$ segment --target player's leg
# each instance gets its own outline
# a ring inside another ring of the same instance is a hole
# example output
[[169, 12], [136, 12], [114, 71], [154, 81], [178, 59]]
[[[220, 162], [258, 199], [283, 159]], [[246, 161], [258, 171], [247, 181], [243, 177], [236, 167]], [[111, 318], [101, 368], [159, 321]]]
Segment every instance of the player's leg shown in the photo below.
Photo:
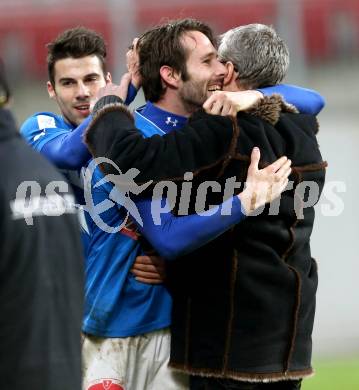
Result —
[[125, 384], [126, 370], [125, 371], [127, 355], [128, 338], [118, 339], [120, 338], [107, 338], [97, 337], [90, 335], [83, 335], [82, 356], [83, 390], [101, 390], [105, 389], [118, 390], [126, 390], [127, 388]]
[[138, 352], [138, 356], [145, 360], [145, 363], [148, 368], [148, 374], [150, 378], [149, 384], [146, 390], [157, 390], [161, 389], [172, 390], [188, 390], [189, 386], [188, 381], [189, 380], [188, 375], [174, 370], [168, 366], [170, 355], [170, 346], [171, 342], [170, 335], [170, 330], [168, 328], [156, 331], [144, 335]]
[[124, 338], [101, 338], [88, 335], [84, 336], [82, 352], [83, 358], [83, 390], [101, 390], [105, 389], [114, 390], [157, 390], [161, 389], [172, 390], [188, 390], [188, 376], [184, 374], [177, 372], [168, 367], [168, 363], [170, 354], [170, 333], [169, 328], [152, 332], [137, 336]]

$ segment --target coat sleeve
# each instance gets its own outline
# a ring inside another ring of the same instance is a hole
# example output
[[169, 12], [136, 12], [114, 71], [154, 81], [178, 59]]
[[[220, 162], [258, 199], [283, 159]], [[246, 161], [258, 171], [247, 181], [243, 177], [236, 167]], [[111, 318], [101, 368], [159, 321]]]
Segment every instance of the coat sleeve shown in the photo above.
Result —
[[[135, 168], [140, 171], [134, 180], [138, 183], [143, 183], [152, 180], [156, 182], [163, 180], [180, 180], [186, 172], [191, 172], [195, 175], [202, 170], [222, 163], [229, 155], [233, 144], [234, 130], [232, 120], [226, 117], [207, 115], [203, 113], [194, 116], [188, 124], [180, 130], [174, 131], [163, 136], [155, 135], [149, 138], [144, 138], [139, 130], [135, 128], [133, 116], [124, 104], [109, 104], [97, 111], [85, 134], [85, 141], [93, 157], [105, 157], [113, 161], [122, 172], [126, 172], [131, 168]], [[112, 164], [103, 164], [101, 168], [105, 174], [110, 173], [114, 174], [118, 173]]]

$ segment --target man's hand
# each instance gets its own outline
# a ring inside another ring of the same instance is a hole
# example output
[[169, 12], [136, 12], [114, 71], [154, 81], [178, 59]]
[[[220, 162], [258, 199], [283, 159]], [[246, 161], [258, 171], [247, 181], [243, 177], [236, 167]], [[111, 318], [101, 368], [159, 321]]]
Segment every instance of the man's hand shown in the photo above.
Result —
[[127, 52], [126, 55], [126, 62], [128, 71], [131, 75], [131, 81], [134, 86], [137, 90], [141, 87], [142, 83], [142, 78], [139, 71], [139, 58], [137, 45], [138, 41], [138, 38], [135, 38], [131, 46]]
[[259, 170], [258, 165], [260, 158], [260, 152], [258, 148], [254, 148], [251, 155], [251, 163], [249, 167], [246, 182], [246, 189], [238, 195], [241, 201], [245, 213], [248, 214], [266, 203], [272, 202], [276, 198], [284, 191], [288, 183], [288, 178], [291, 172], [291, 161], [286, 158], [288, 157], [282, 157], [270, 165], [263, 169]]
[[131, 81], [131, 77], [130, 73], [125, 73], [122, 77], [119, 85], [118, 85], [111, 83], [105, 84], [107, 85], [101, 88], [100, 88], [96, 96], [96, 99], [92, 102], [91, 103], [91, 112], [96, 102], [101, 98], [105, 96], [111, 95], [115, 95], [119, 97], [124, 101], [126, 100], [128, 88]]
[[253, 90], [248, 91], [232, 92], [218, 91], [214, 92], [211, 97], [207, 99], [203, 106], [204, 110], [208, 113], [214, 115], [231, 116], [235, 117], [239, 111], [244, 111], [250, 108], [260, 100], [263, 96], [261, 92]]
[[150, 256], [143, 255], [137, 257], [130, 271], [134, 274], [137, 281], [149, 284], [160, 284], [164, 282], [165, 278], [165, 262], [161, 257], [152, 255]]

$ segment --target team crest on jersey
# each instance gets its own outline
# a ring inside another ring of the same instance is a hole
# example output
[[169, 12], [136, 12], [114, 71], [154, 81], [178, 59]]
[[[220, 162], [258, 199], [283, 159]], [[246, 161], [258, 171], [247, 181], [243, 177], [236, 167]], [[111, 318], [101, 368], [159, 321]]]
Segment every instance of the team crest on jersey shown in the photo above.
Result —
[[56, 128], [56, 125], [55, 118], [51, 116], [45, 115], [38, 115], [37, 118], [38, 126], [40, 130], [42, 130], [48, 128]]
[[100, 379], [93, 382], [92, 383], [87, 389], [88, 390], [125, 390], [125, 388], [121, 385], [119, 381], [114, 379]]

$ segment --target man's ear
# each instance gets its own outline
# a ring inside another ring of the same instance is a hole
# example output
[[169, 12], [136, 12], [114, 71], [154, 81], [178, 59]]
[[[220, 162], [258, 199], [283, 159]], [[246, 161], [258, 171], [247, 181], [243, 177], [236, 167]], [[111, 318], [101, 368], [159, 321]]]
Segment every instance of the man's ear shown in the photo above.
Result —
[[50, 98], [52, 98], [52, 99], [56, 97], [56, 93], [54, 88], [51, 82], [49, 81], [47, 81], [47, 90]]
[[235, 81], [237, 78], [237, 73], [235, 70], [233, 63], [229, 61], [228, 60], [225, 64], [225, 65], [227, 72], [226, 77], [225, 75], [224, 80], [223, 82], [224, 86], [228, 85]]
[[107, 72], [106, 76], [105, 77], [106, 84], [108, 84], [112, 83], [112, 77], [110, 73], [111, 72]]
[[160, 69], [160, 75], [162, 80], [165, 84], [173, 87], [178, 88], [181, 78], [179, 73], [175, 71], [172, 67], [165, 65], [163, 65]]

